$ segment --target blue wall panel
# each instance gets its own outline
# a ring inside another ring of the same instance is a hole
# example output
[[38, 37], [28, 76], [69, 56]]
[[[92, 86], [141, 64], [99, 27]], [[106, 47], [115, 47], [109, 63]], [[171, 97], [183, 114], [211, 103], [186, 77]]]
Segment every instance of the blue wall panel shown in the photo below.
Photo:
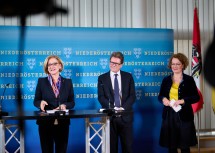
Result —
[[[167, 68], [168, 59], [173, 53], [173, 30], [169, 29], [152, 29], [108, 28], [73, 28], [51, 27], [26, 27], [26, 34], [24, 42], [24, 50], [19, 51], [19, 35], [20, 31], [19, 27], [14, 26], [0, 26], [0, 93], [2, 93], [6, 83], [11, 83], [6, 91], [3, 102], [3, 109], [6, 111], [15, 111], [17, 108], [16, 94], [17, 88], [21, 88], [24, 110], [37, 110], [33, 105], [34, 94], [38, 78], [46, 76], [43, 71], [43, 63], [46, 57], [53, 54], [60, 56], [64, 62], [65, 68], [61, 75], [73, 80], [76, 104], [75, 109], [99, 109], [100, 105], [97, 99], [97, 79], [99, 75], [109, 70], [109, 56], [114, 51], [121, 51], [125, 56], [125, 62], [122, 69], [131, 73], [134, 77], [137, 99], [134, 105], [135, 118], [134, 119], [134, 153], [150, 153], [159, 153], [167, 151], [158, 146], [158, 142], [160, 129], [162, 105], [158, 102], [157, 97], [162, 79], [171, 72]], [[84, 119], [71, 119], [68, 152], [80, 153], [84, 152], [85, 141], [84, 128]], [[26, 121], [25, 128], [25, 150], [29, 153], [40, 153], [40, 145], [36, 120]], [[17, 79], [20, 79], [20, 84], [17, 84]], [[13, 143], [9, 148], [12, 149], [14, 145]], [[21, 61], [17, 58], [22, 56]]]

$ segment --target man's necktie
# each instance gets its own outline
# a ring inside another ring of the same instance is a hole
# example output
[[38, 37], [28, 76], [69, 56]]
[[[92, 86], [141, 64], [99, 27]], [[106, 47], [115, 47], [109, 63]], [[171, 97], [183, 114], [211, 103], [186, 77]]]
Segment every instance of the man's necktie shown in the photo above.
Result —
[[120, 107], [120, 101], [119, 90], [119, 86], [117, 76], [119, 74], [113, 74], [115, 75], [114, 84], [114, 95], [115, 105], [116, 107]]

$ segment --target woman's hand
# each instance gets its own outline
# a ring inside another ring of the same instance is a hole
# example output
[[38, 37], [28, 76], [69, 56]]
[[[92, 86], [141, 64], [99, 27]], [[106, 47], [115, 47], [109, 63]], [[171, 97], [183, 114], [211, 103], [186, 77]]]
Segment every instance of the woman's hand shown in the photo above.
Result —
[[[66, 105], [65, 104], [61, 104], [60, 106], [60, 110], [66, 110]], [[57, 110], [59, 110], [59, 107], [56, 107], [58, 108], [54, 108]]]
[[174, 104], [175, 107], [176, 105], [176, 107], [181, 104], [182, 106], [185, 102], [184, 103], [184, 99], [180, 99], [182, 100], [176, 100]]
[[170, 102], [165, 96], [162, 101], [163, 103], [163, 105], [168, 106], [170, 106]]
[[49, 104], [45, 101], [43, 99], [40, 104], [40, 109], [43, 111], [45, 111], [45, 106]]

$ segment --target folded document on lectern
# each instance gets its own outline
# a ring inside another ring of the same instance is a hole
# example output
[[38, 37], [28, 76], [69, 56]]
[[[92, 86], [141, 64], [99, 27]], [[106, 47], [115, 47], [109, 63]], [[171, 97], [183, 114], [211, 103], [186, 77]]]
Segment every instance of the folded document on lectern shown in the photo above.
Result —
[[111, 108], [105, 109], [106, 108], [103, 108], [99, 109], [99, 112], [106, 113], [110, 113], [108, 114], [112, 113], [110, 114], [115, 113], [115, 109]]
[[[58, 111], [60, 110], [47, 110], [45, 111], [49, 114], [53, 114]], [[65, 111], [65, 113], [69, 112], [69, 109], [65, 109], [67, 110], [62, 110], [60, 111]]]

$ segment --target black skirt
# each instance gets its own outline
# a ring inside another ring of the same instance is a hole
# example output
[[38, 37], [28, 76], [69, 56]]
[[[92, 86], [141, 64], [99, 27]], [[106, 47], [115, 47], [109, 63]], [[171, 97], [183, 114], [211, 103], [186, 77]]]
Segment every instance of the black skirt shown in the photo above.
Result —
[[166, 119], [163, 119], [161, 127], [160, 135], [160, 139], [159, 142], [161, 146], [169, 148], [187, 148], [191, 146], [195, 146], [197, 143], [196, 133], [195, 126], [193, 121], [182, 121], [180, 118], [179, 113], [176, 113], [173, 109], [169, 109], [168, 114], [166, 117]]

